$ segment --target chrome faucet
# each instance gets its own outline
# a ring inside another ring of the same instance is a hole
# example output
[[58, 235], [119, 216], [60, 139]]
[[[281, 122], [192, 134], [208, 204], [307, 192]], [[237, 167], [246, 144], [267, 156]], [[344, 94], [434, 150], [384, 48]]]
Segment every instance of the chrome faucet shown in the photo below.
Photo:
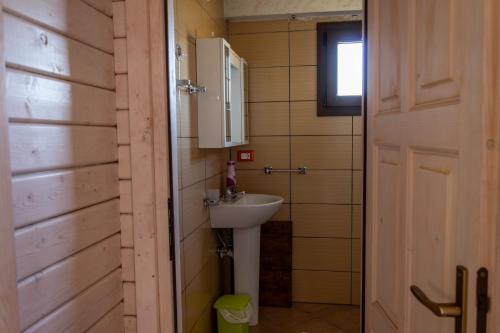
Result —
[[230, 187], [226, 187], [226, 191], [222, 198], [223, 201], [226, 202], [234, 201], [244, 196], [246, 193], [245, 191], [237, 192], [238, 191], [233, 191]]

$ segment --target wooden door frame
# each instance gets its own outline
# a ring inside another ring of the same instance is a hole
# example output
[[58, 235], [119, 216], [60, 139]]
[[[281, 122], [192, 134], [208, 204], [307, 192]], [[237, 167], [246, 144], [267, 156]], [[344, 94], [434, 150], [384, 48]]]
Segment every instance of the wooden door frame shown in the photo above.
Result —
[[168, 202], [172, 196], [171, 173], [170, 169], [172, 164], [170, 152], [171, 147], [169, 133], [170, 133], [169, 118], [168, 92], [170, 88], [169, 79], [170, 67], [168, 61], [167, 52], [170, 36], [166, 35], [167, 29], [167, 16], [172, 15], [173, 7], [166, 4], [164, 0], [151, 0], [150, 15], [151, 61], [151, 72], [154, 137], [153, 147], [154, 151], [156, 207], [157, 242], [158, 284], [160, 333], [175, 333], [175, 285], [172, 259], [170, 253], [170, 235], [169, 224], [170, 215]]
[[183, 332], [183, 324], [182, 287], [180, 281], [182, 280], [181, 265], [181, 229], [179, 192], [180, 188], [179, 180], [180, 172], [179, 168], [178, 141], [177, 136], [178, 132], [177, 123], [177, 79], [176, 66], [177, 62], [176, 51], [174, 0], [164, 0], [167, 9], [166, 24], [167, 50], [166, 57], [167, 61], [168, 73], [167, 77], [168, 83], [168, 105], [169, 123], [170, 155], [171, 193], [172, 191], [171, 202], [172, 213], [171, 230], [172, 249], [174, 253], [173, 264], [174, 270], [173, 274], [174, 284], [175, 313], [174, 318], [175, 322], [176, 332]]
[[[487, 106], [490, 111], [487, 115], [486, 124], [486, 128], [488, 140], [489, 156], [487, 156], [488, 170], [488, 177], [491, 181], [489, 185], [488, 192], [489, 198], [487, 210], [488, 218], [492, 220], [490, 247], [492, 255], [490, 262], [491, 267], [490, 274], [491, 274], [489, 291], [491, 299], [491, 312], [488, 320], [488, 332], [493, 333], [500, 327], [500, 219], [500, 108], [500, 23], [498, 20], [498, 14], [500, 11], [500, 4], [494, 0], [490, 0], [487, 9], [490, 14], [486, 23], [487, 26], [491, 26], [491, 34], [487, 36], [491, 47], [488, 51], [489, 56], [485, 70], [488, 76], [488, 81], [492, 88], [493, 93], [487, 99]], [[494, 70], [488, 71], [488, 67]]]
[[363, 94], [361, 111], [362, 115], [363, 131], [362, 130], [363, 154], [363, 168], [362, 173], [363, 177], [362, 186], [362, 214], [361, 237], [361, 272], [360, 315], [361, 316], [360, 321], [361, 332], [365, 332], [365, 313], [366, 309], [365, 298], [366, 284], [365, 280], [366, 264], [366, 234], [367, 226], [366, 222], [367, 214], [366, 204], [367, 200], [366, 190], [367, 182], [367, 160], [368, 156], [367, 145], [367, 130], [368, 120], [367, 116], [368, 100], [368, 43], [369, 39], [368, 32], [368, 6], [369, 0], [363, 0], [363, 24], [362, 28], [363, 44]]
[[168, 199], [171, 195], [168, 112], [167, 94], [168, 90], [166, 48], [166, 12], [172, 8], [165, 7], [165, 0], [126, 0], [127, 30], [127, 48], [128, 84], [130, 124], [133, 217], [134, 231], [135, 272], [137, 331], [143, 333], [150, 332], [173, 333], [175, 329], [174, 324], [174, 285], [170, 255]]
[[[11, 171], [8, 132], [8, 117], [5, 105], [5, 67], [3, 30], [0, 28], [0, 246], [1, 253], [0, 258], [0, 269], [2, 273], [0, 275], [0, 332], [19, 332], [18, 304], [17, 293], [14, 232], [12, 210]], [[0, 27], [3, 27], [3, 1], [0, 0]]]

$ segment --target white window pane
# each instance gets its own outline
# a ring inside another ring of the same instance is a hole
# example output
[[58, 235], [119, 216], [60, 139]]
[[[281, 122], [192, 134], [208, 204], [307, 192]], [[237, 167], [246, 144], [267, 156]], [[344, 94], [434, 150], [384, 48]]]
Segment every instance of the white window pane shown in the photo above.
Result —
[[338, 46], [337, 89], [337, 96], [360, 96], [362, 93], [362, 89], [363, 51], [362, 42], [354, 42], [352, 43], [339, 43]]

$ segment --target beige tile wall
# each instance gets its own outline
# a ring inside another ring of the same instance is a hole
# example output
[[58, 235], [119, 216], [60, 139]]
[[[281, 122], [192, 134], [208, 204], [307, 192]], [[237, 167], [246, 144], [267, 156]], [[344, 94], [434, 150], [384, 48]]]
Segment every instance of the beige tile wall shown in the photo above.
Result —
[[[209, 216], [203, 202], [207, 188], [221, 188], [223, 166], [229, 154], [227, 150], [198, 149], [197, 110], [196, 96], [179, 92], [178, 99], [177, 129], [178, 128], [179, 175], [182, 237], [181, 248], [182, 284], [183, 322], [184, 332], [211, 332], [212, 322], [212, 304], [219, 295], [221, 289], [219, 275], [219, 260], [215, 254], [216, 245], [216, 237], [209, 224]], [[186, 58], [177, 65], [177, 76], [181, 79], [189, 79], [196, 83], [196, 38], [209, 37], [225, 37], [226, 27], [223, 17], [223, 0], [175, 0], [175, 19], [176, 41], [181, 46]]]
[[[362, 123], [360, 117], [316, 117], [316, 22], [269, 21], [265, 22], [238, 22], [229, 24], [230, 42], [233, 48], [249, 62], [249, 94], [251, 125], [251, 144], [243, 149], [256, 149], [255, 162], [238, 163], [238, 179], [240, 188], [247, 191], [277, 194], [283, 196], [286, 203], [274, 219], [293, 220], [293, 301], [305, 302], [359, 304], [360, 284], [360, 243], [361, 209]], [[278, 168], [295, 168], [306, 165], [309, 169], [306, 175], [276, 173], [268, 176], [263, 174], [262, 168], [268, 165]], [[233, 149], [232, 154], [234, 159], [237, 149]]]

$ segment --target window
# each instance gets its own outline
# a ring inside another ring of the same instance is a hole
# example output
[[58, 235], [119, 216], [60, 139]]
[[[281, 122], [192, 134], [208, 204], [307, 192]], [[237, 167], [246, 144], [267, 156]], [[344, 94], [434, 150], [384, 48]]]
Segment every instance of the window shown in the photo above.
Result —
[[352, 42], [350, 43], [339, 43], [337, 50], [337, 96], [361, 96], [362, 92], [362, 42]]
[[361, 104], [363, 69], [363, 57], [362, 26], [360, 21], [352, 22], [318, 23], [317, 28], [318, 73], [317, 78], [318, 82], [317, 111], [318, 116], [340, 116], [361, 115]]

